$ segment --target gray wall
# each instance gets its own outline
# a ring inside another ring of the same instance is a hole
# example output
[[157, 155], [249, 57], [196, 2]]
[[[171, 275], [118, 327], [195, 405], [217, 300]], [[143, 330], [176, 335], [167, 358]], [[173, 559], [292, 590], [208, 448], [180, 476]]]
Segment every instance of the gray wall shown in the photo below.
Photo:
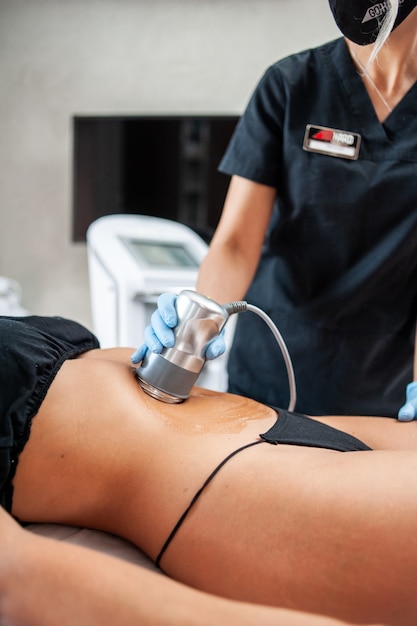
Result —
[[0, 0], [0, 65], [1, 87], [0, 110], [0, 274], [16, 279], [23, 286], [23, 305], [35, 314], [68, 316], [91, 327], [86, 244], [71, 242], [72, 129], [71, 122], [73, 114], [184, 113], [241, 113], [254, 86], [267, 65], [287, 54], [322, 43], [339, 35], [331, 16], [327, 0]]

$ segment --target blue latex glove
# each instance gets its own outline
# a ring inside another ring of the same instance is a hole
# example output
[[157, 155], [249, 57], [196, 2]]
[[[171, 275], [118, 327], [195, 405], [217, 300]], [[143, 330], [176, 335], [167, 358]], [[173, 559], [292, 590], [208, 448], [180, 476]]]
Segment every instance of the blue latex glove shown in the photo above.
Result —
[[406, 390], [406, 402], [400, 409], [398, 413], [398, 419], [401, 421], [411, 421], [417, 418], [417, 380], [408, 384]]
[[[135, 352], [131, 358], [132, 363], [137, 364], [143, 359], [148, 350], [155, 353], [160, 353], [164, 347], [168, 348], [173, 346], [175, 342], [175, 338], [173, 330], [178, 323], [178, 319], [175, 305], [177, 296], [171, 293], [164, 293], [159, 296], [157, 304], [158, 308], [153, 313], [151, 319], [151, 324], [145, 328], [144, 335], [144, 342]], [[211, 341], [206, 350], [206, 358], [209, 360], [216, 358], [225, 352], [225, 343], [222, 331], [218, 336]]]

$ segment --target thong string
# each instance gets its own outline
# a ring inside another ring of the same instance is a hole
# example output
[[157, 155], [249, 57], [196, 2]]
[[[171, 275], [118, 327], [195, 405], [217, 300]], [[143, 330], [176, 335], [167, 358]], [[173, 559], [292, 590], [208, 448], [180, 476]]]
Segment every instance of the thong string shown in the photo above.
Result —
[[196, 492], [191, 501], [179, 519], [165, 542], [162, 547], [155, 561], [155, 565], [162, 570], [160, 563], [163, 556], [191, 509], [197, 501], [207, 486], [226, 463], [237, 454], [242, 451], [253, 446], [266, 442], [262, 440], [258, 440], [240, 447], [231, 453], [220, 462], [208, 477], [198, 491]]

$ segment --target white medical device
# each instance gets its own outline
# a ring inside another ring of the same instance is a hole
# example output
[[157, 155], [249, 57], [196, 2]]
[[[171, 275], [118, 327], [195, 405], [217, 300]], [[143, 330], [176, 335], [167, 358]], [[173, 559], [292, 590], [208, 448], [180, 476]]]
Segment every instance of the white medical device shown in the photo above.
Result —
[[[87, 245], [93, 329], [103, 348], [119, 346], [137, 347], [143, 343], [144, 330], [156, 308], [158, 296], [165, 292], [178, 293], [185, 289], [194, 290], [199, 266], [207, 252], [208, 246], [193, 230], [177, 222], [152, 216], [119, 214], [101, 217], [90, 225], [87, 232]], [[226, 354], [207, 364], [196, 384], [222, 392], [227, 389]]]

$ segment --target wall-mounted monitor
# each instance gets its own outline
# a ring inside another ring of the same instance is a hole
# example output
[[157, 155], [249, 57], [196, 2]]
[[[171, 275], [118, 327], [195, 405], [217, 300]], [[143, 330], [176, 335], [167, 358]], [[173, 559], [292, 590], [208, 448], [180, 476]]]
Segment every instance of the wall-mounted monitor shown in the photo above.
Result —
[[220, 217], [230, 178], [218, 172], [217, 168], [237, 123], [238, 116], [223, 115], [129, 116], [80, 116], [73, 117], [73, 241], [85, 241], [86, 231], [91, 222], [104, 215], [120, 213], [141, 214], [172, 219], [191, 227], [208, 242]]

